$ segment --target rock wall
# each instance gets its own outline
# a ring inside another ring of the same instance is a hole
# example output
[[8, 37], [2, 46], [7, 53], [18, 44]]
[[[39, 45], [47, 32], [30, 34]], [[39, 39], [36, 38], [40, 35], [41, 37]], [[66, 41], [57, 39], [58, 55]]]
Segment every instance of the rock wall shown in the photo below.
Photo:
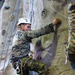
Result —
[[[69, 61], [66, 65], [65, 63], [65, 59], [66, 55], [64, 50], [66, 43], [67, 45], [68, 35], [68, 27], [67, 12], [67, 3], [69, 3], [65, 0], [61, 1], [63, 0], [58, 1], [60, 0], [21, 0], [21, 4], [19, 10], [19, 18], [21, 17], [30, 18], [32, 14], [32, 30], [39, 29], [39, 28], [49, 24], [57, 17], [61, 19], [62, 20], [62, 24], [58, 30], [56, 31], [58, 32], [47, 34], [49, 35], [42, 36], [39, 38], [37, 38], [33, 39], [33, 42], [35, 46], [35, 42], [39, 39], [41, 39], [43, 47], [46, 48], [44, 47], [49, 47], [48, 50], [49, 51], [44, 51], [42, 54], [43, 61], [42, 59], [42, 61], [47, 64], [50, 68], [50, 75], [65, 75], [69, 74], [70, 75], [74, 75], [73, 72], [72, 68], [71, 67]], [[15, 4], [17, 0], [11, 1], [13, 0], [6, 0], [1, 10], [2, 11], [2, 15], [1, 20], [2, 18], [2, 23], [0, 27], [1, 28], [1, 33], [2, 32], [2, 30], [6, 30], [8, 25], [9, 20], [10, 21], [12, 14], [11, 15], [12, 10], [16, 10], [14, 8], [14, 4]], [[10, 72], [14, 71], [11, 69], [13, 68], [8, 66], [6, 70], [6, 75], [11, 75], [11, 74], [13, 75], [13, 73]], [[2, 38], [1, 39], [0, 43], [2, 46], [3, 42], [3, 41], [5, 37], [5, 35], [0, 37]], [[9, 10], [5, 10], [4, 7], [6, 6], [10, 6], [10, 9]], [[1, 36], [2, 34], [0, 33], [0, 34]]]

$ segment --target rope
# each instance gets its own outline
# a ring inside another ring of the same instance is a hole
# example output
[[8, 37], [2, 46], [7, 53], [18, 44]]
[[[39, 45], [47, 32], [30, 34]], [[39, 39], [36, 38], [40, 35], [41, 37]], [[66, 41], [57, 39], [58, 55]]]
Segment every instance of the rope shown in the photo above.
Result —
[[21, 75], [23, 75], [22, 64], [22, 60], [21, 63]]
[[[18, 11], [20, 4], [20, 0], [18, 0], [16, 6], [16, 11], [13, 13], [14, 15], [15, 16], [13, 21], [11, 21], [12, 27], [12, 29], [10, 33], [10, 37], [12, 34], [14, 29], [17, 22], [19, 10]], [[7, 49], [6, 53], [6, 57], [4, 62], [3, 71], [3, 75], [4, 73], [4, 69], [6, 61], [6, 60], [8, 53], [10, 42], [11, 38], [9, 37]], [[14, 21], [15, 21], [15, 22], [14, 23]]]
[[[33, 59], [32, 58], [31, 56], [26, 59], [28, 60], [24, 60], [24, 58], [22, 59], [20, 65], [21, 67], [20, 66], [21, 71], [21, 75], [23, 75], [23, 69], [22, 68], [25, 67], [26, 64], [29, 59]], [[26, 62], [23, 62], [24, 61]]]
[[[56, 13], [65, 18], [68, 19], [68, 18], [60, 13], [56, 10], [50, 5], [50, 8], [56, 12]], [[52, 2], [54, 1], [52, 0], [51, 0]]]
[[[19, 16], [17, 15], [18, 14], [18, 10], [17, 7], [19, 8], [19, 5], [20, 5], [20, 0], [18, 0], [16, 8], [17, 11], [16, 11], [17, 13], [16, 14], [13, 12], [14, 16], [16, 16], [14, 20], [16, 20], [14, 24], [14, 21], [11, 21], [11, 24], [12, 24], [12, 29], [10, 33], [11, 33], [10, 36], [11, 36], [15, 27], [15, 25], [17, 23], [17, 17]], [[11, 40], [11, 37], [9, 37], [9, 40], [8, 40], [8, 46], [7, 45], [6, 58], [7, 58], [7, 55], [8, 55], [9, 45], [10, 45], [10, 40]], [[31, 18], [30, 19], [32, 23], [32, 15], [33, 15], [33, 1], [32, 1], [32, 11], [31, 11]], [[4, 67], [5, 67], [6, 59], [5, 59], [5, 61], [4, 61], [3, 73], [4, 73]], [[8, 27], [7, 31], [10, 28]], [[11, 25], [9, 24], [9, 25]], [[7, 35], [6, 36], [7, 37]], [[16, 15], [17, 15], [17, 16]], [[4, 48], [4, 47], [3, 48]], [[4, 51], [3, 51], [4, 52]], [[2, 53], [3, 54], [3, 53]]]
[[21, 75], [23, 75], [23, 72], [22, 67], [25, 67], [26, 64], [29, 59], [32, 59], [29, 57], [24, 63], [24, 65], [21, 59]]
[[3, 5], [5, 1], [6, 0], [2, 0], [1, 2], [0, 0], [0, 10]]
[[5, 2], [5, 0], [1, 0], [4, 2]]
[[[0, 54], [2, 58], [3, 51], [4, 53], [4, 48], [6, 45], [7, 38], [8, 34], [8, 30], [10, 29], [11, 23], [10, 25], [11, 21], [10, 23], [9, 21], [8, 26], [6, 30], [6, 34], [4, 40], [4, 44], [2, 49], [2, 53]], [[13, 9], [12, 13], [15, 11]], [[15, 4], [14, 5], [15, 7]], [[12, 15], [13, 14], [11, 14], [11, 15]], [[1, 60], [0, 59], [0, 61], [1, 61]]]
[[34, 12], [33, 8], [34, 4], [34, 0], [32, 0], [32, 7], [31, 11], [29, 15], [30, 17], [30, 21], [32, 25], [32, 19]]

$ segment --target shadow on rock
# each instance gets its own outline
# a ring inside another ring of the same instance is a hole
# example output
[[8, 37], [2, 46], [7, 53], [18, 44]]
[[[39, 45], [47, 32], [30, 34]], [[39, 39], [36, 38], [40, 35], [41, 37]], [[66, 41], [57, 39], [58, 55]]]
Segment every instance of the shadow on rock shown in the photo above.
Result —
[[[59, 35], [57, 35], [57, 32], [60, 25], [58, 25], [58, 27], [57, 25], [54, 33], [54, 37], [52, 42], [48, 47], [44, 48], [42, 47], [41, 40], [39, 40], [36, 42], [35, 49], [35, 53], [34, 51], [35, 55], [35, 59], [40, 60], [45, 63], [49, 68], [51, 64], [53, 59], [55, 56], [57, 48], [58, 41]], [[43, 58], [41, 56], [44, 51], [46, 54]]]

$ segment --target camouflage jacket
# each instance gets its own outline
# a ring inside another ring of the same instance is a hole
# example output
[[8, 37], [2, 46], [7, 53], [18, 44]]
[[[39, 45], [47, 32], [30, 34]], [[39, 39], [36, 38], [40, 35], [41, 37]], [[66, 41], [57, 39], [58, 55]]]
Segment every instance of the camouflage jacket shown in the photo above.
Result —
[[48, 34], [51, 32], [54, 32], [54, 29], [52, 24], [48, 24], [50, 25], [47, 25], [44, 27], [40, 29], [36, 30], [28, 31], [24, 31], [18, 30], [15, 35], [13, 39], [12, 46], [12, 58], [19, 57], [23, 57], [27, 55], [28, 55], [28, 54], [30, 51], [30, 45], [31, 39], [36, 38], [43, 35]]

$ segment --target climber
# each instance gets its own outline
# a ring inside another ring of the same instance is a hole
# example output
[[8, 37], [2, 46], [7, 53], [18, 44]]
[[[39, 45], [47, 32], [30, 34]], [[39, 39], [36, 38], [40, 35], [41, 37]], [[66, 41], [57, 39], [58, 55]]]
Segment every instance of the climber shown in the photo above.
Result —
[[32, 54], [30, 54], [30, 43], [33, 38], [36, 38], [43, 35], [48, 34], [51, 32], [54, 32], [54, 30], [53, 26], [57, 26], [61, 24], [60, 18], [59, 20], [58, 18], [54, 19], [54, 20], [51, 24], [47, 25], [44, 27], [40, 29], [36, 30], [31, 30], [31, 24], [29, 20], [29, 19], [20, 18], [17, 25], [19, 29], [14, 36], [12, 44], [12, 64], [15, 69], [16, 69], [16, 62], [19, 62], [18, 70], [16, 71], [20, 71], [17, 73], [20, 73], [24, 75], [24, 74], [29, 75], [28, 73], [29, 69], [30, 71], [34, 71], [38, 72], [39, 75], [49, 75], [48, 72], [48, 67], [43, 63], [39, 61], [35, 60], [32, 59]]

